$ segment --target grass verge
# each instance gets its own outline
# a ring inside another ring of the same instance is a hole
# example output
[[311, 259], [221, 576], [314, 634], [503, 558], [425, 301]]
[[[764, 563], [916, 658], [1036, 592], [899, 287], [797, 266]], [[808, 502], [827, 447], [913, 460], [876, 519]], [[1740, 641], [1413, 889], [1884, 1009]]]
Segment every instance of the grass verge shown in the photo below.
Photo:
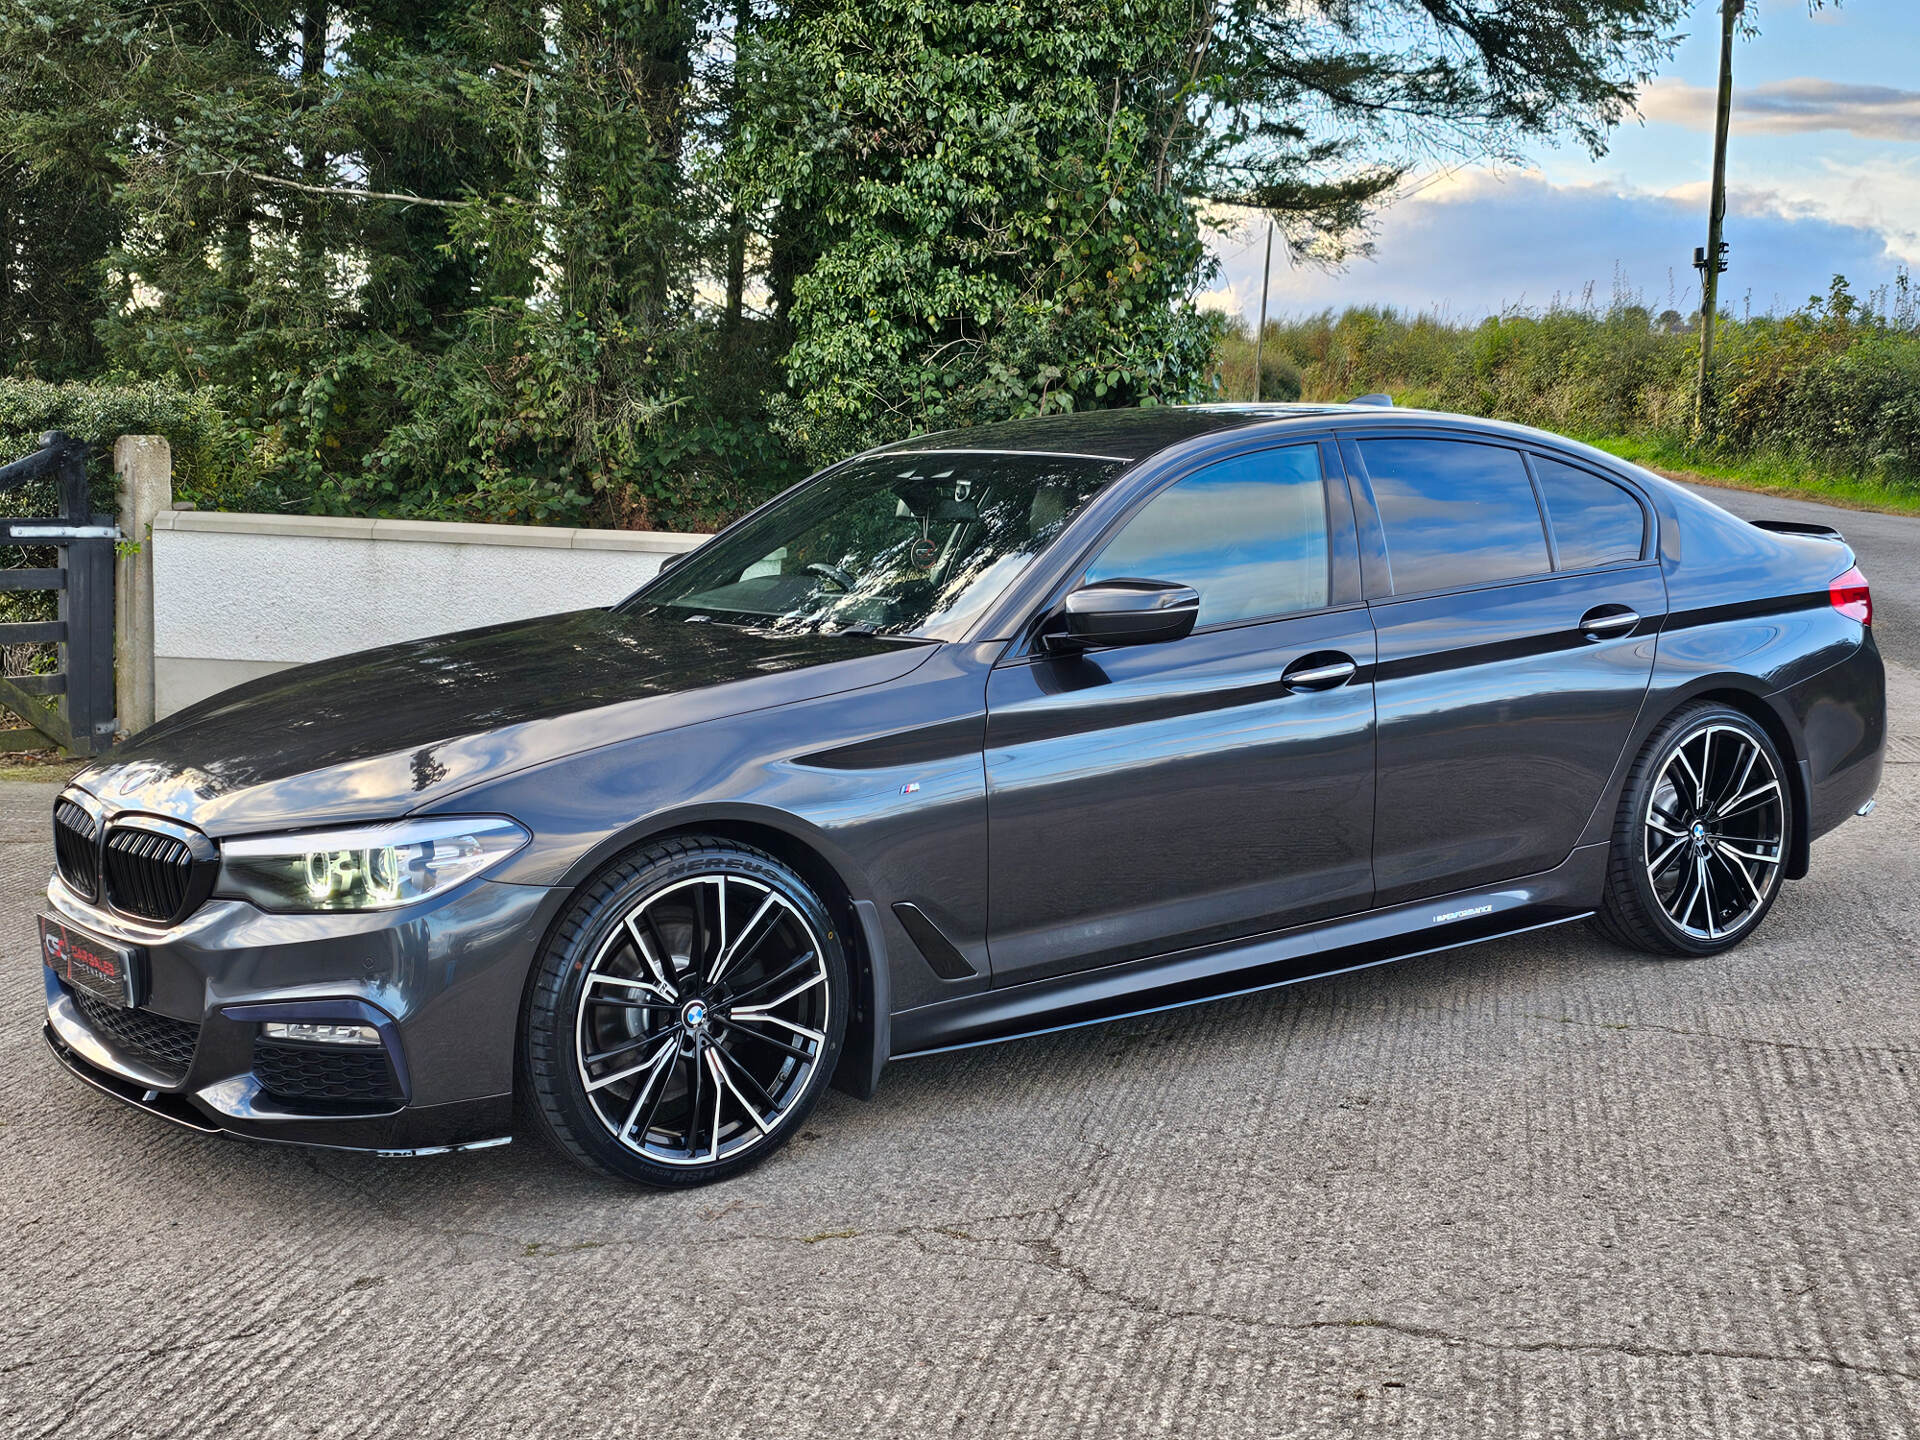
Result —
[[1708, 485], [1805, 500], [1843, 508], [1899, 515], [1920, 515], [1920, 491], [1893, 487], [1852, 477], [1820, 473], [1798, 463], [1775, 457], [1758, 456], [1732, 464], [1704, 459], [1684, 446], [1654, 437], [1584, 435], [1576, 437], [1600, 449], [1673, 478]]

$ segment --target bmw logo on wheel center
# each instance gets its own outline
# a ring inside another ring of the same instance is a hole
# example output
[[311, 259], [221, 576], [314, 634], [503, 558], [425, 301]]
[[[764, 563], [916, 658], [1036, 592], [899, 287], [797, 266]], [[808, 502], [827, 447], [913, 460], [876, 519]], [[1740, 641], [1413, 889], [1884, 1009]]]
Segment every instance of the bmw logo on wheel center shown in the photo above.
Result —
[[1580, 919], [1645, 952], [1719, 954], [1752, 933], [1820, 835], [1873, 804], [1887, 729], [1869, 586], [1839, 533], [1803, 522], [1747, 522], [1649, 472], [1541, 430], [1369, 404], [1164, 407], [1057, 415], [900, 442], [835, 465], [710, 539], [617, 605], [462, 632], [272, 674], [137, 736], [81, 772], [55, 803], [45, 1034], [60, 1062], [113, 1097], [203, 1131], [388, 1153], [504, 1143], [519, 1118], [579, 1164], [634, 1181], [676, 1186], [728, 1178], [780, 1148], [831, 1085], [870, 1097], [890, 1060], [1152, 1011]]

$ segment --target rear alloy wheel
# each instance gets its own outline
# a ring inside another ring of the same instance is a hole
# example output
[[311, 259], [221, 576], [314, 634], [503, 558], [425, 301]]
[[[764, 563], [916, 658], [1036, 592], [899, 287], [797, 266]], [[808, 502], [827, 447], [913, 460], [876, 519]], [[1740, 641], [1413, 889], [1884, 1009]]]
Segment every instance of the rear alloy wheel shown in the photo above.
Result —
[[1771, 906], [1783, 881], [1791, 827], [1791, 797], [1778, 753], [1766, 732], [1740, 711], [1708, 703], [1681, 711], [1662, 725], [1648, 743], [1628, 780], [1615, 833], [1601, 927], [1615, 938], [1654, 953], [1702, 956], [1728, 948], [1750, 933]]
[[694, 1185], [733, 1174], [773, 1151], [818, 1099], [839, 1052], [847, 1017], [847, 968], [837, 932], [820, 901], [797, 876], [769, 856], [736, 844], [678, 841], [626, 858], [589, 886], [548, 947], [529, 996], [523, 1067], [538, 1112], [560, 1148], [587, 1167], [664, 1186]]

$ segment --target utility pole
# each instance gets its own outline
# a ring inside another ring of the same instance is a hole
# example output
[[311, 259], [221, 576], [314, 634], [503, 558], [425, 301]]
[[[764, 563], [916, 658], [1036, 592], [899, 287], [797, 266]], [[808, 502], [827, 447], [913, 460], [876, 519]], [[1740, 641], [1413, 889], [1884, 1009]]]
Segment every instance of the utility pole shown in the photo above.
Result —
[[1273, 231], [1273, 221], [1269, 219], [1266, 238], [1262, 292], [1254, 360], [1253, 389], [1252, 397], [1255, 404], [1260, 401], [1262, 385], [1262, 354], [1267, 313]]
[[1694, 253], [1702, 284], [1700, 365], [1697, 386], [1695, 424], [1700, 432], [1711, 430], [1714, 421], [1713, 356], [1720, 275], [1727, 269], [1726, 246], [1723, 237], [1726, 202], [1726, 166], [1732, 99], [1733, 47], [1738, 20], [1745, 8], [1745, 0], [1721, 0], [1721, 44], [1710, 209], [1707, 245]]

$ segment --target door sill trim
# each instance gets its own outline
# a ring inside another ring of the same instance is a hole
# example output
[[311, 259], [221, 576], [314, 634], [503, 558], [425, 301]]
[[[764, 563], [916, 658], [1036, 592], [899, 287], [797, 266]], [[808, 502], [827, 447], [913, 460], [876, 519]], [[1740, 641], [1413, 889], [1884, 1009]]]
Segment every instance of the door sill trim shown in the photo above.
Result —
[[1350, 972], [1590, 918], [1603, 881], [1609, 845], [1578, 847], [1559, 868], [1505, 884], [1428, 898], [1294, 930], [1042, 980], [917, 1007], [893, 1016], [893, 1058], [903, 1059], [990, 1044], [1201, 1004]]

